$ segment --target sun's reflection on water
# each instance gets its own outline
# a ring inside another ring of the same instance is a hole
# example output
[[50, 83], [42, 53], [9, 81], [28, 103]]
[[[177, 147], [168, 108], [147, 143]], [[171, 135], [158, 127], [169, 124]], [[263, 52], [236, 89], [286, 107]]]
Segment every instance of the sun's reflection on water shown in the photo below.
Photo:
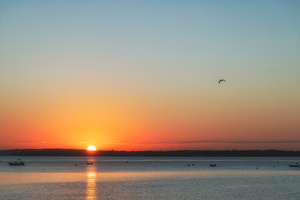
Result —
[[94, 163], [92, 162], [94, 161], [89, 159], [88, 161], [89, 163], [93, 163], [92, 165], [87, 165], [86, 169], [87, 171], [87, 178], [86, 195], [86, 199], [97, 199], [96, 192], [96, 164]]

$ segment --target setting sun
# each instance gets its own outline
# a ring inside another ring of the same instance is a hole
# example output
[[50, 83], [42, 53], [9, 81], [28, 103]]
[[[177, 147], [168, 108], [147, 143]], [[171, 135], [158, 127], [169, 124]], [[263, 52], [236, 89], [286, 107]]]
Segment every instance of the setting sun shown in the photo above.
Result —
[[94, 146], [90, 146], [86, 149], [89, 151], [95, 151], [96, 149], [96, 147]]

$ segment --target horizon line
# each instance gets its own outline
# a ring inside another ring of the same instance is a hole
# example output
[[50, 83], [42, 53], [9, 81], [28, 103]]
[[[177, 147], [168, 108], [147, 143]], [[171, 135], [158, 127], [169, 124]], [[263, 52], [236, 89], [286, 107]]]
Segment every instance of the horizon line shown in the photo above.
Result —
[[[88, 152], [103, 151], [113, 151], [120, 152], [124, 151], [131, 152], [154, 152], [152, 151], [161, 152], [179, 151], [293, 151], [300, 152], [300, 150], [289, 150], [271, 149], [263, 149], [265, 150], [257, 149], [253, 149], [243, 150], [235, 149], [217, 150], [190, 150], [186, 149], [178, 150], [116, 150], [112, 149], [108, 150], [98, 149], [100, 150], [96, 150], [90, 151]], [[25, 150], [71, 150], [84, 151], [88, 151], [87, 149], [72, 149], [56, 148], [52, 148], [34, 149], [30, 149], [26, 148], [28, 149], [10, 149], [0, 150], [1, 151], [8, 151]]]

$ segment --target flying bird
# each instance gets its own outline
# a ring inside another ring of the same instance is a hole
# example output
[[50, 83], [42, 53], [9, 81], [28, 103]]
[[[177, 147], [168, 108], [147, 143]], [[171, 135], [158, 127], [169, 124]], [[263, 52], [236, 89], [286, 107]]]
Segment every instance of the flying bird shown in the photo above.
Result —
[[222, 80], [219, 80], [219, 85], [222, 81], [226, 82], [224, 79], [220, 79]]

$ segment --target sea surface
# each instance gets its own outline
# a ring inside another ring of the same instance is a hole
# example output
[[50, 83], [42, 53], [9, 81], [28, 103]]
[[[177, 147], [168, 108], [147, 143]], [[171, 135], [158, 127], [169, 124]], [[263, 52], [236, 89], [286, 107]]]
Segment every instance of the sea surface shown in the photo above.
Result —
[[[292, 164], [300, 163], [300, 157], [277, 158], [255, 157], [248, 158], [242, 157], [32, 157], [28, 156], [20, 157], [0, 156], [0, 199], [119, 199], [186, 199], [220, 199], [224, 200], [271, 199], [291, 199], [300, 200], [300, 167], [288, 167]], [[21, 158], [25, 166], [10, 166], [8, 162], [17, 160]], [[210, 164], [217, 164], [212, 168]], [[85, 163], [94, 163], [89, 165]]]

